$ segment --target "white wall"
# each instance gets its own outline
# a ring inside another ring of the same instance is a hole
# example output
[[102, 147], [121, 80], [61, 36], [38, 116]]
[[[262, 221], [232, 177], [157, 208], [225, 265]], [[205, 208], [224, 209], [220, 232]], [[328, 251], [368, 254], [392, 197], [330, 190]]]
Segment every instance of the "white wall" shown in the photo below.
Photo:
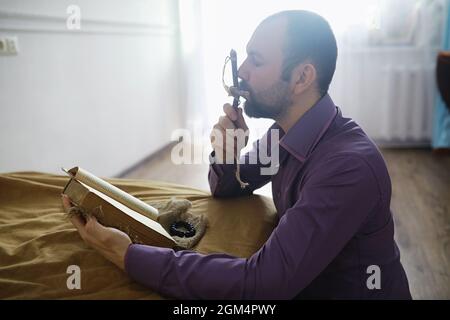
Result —
[[[168, 143], [172, 130], [182, 126], [181, 101], [178, 79], [179, 67], [177, 20], [177, 0], [132, 1], [90, 0], [0, 0], [0, 36], [7, 35], [18, 36], [20, 54], [13, 56], [0, 56], [0, 172], [21, 171], [40, 171], [61, 173], [59, 168], [80, 165], [100, 176], [110, 176], [118, 174]], [[73, 31], [66, 29], [67, 7], [73, 3], [81, 8], [81, 31]]]

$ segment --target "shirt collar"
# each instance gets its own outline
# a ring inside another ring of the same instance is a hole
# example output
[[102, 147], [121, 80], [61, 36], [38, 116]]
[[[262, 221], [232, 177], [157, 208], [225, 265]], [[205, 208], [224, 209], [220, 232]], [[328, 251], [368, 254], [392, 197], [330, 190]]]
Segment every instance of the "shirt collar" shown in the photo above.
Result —
[[280, 145], [300, 161], [304, 162], [328, 128], [337, 113], [337, 109], [330, 96], [326, 94], [299, 119], [283, 136], [280, 141]]

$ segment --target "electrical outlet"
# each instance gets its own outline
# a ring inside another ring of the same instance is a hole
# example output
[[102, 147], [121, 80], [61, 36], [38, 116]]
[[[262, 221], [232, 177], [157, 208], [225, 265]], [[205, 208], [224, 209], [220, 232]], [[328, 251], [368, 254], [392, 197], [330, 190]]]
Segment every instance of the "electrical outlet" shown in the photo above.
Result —
[[18, 41], [17, 37], [13, 36], [7, 36], [3, 37], [0, 37], [0, 54], [3, 55], [17, 55], [19, 51], [18, 45]]
[[7, 52], [7, 46], [6, 39], [4, 38], [0, 38], [0, 54], [6, 54]]

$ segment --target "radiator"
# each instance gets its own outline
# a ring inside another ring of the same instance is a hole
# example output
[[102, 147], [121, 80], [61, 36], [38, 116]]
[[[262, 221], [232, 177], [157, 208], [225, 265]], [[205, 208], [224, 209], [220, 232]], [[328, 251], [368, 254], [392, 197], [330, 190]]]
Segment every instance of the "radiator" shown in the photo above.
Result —
[[412, 145], [429, 144], [432, 133], [432, 123], [435, 89], [435, 65], [419, 66], [387, 66], [382, 70], [384, 75], [385, 82], [380, 101], [380, 113], [379, 130], [374, 138], [381, 144], [403, 144]]

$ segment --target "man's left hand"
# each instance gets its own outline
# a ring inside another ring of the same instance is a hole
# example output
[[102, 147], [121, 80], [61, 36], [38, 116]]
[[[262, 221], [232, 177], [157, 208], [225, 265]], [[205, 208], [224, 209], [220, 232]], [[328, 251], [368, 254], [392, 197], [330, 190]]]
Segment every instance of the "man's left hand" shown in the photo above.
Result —
[[[128, 235], [117, 229], [103, 226], [98, 222], [96, 218], [92, 216], [87, 218], [85, 222], [82, 217], [75, 215], [69, 218], [78, 231], [81, 237], [86, 243], [97, 251], [106, 258], [123, 270], [124, 270], [124, 261], [125, 255], [129, 246], [132, 242]], [[66, 195], [62, 195], [62, 201], [65, 211], [68, 212], [72, 206], [70, 199]]]

